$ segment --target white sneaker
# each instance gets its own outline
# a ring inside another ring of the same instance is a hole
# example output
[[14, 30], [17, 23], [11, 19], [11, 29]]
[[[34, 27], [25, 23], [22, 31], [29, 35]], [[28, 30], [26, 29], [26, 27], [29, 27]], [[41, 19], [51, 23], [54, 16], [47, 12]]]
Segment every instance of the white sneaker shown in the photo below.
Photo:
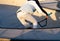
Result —
[[34, 25], [33, 28], [37, 28], [37, 25]]

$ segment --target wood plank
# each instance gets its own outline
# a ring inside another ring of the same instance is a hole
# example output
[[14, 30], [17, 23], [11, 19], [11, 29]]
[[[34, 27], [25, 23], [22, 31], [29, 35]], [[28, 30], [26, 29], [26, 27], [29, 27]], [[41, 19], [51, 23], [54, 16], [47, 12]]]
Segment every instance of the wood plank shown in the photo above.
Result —
[[10, 39], [2, 38], [0, 38], [0, 41], [10, 41]]

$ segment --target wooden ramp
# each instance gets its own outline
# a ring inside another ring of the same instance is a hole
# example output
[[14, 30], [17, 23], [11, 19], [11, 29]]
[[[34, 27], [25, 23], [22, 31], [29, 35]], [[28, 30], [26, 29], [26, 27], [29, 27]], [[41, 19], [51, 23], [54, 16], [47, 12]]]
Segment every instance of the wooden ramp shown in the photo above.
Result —
[[[11, 2], [8, 0], [7, 4], [6, 2], [7, 0], [6, 0], [5, 1], [3, 0], [1, 1], [1, 3], [0, 3], [0, 28], [24, 28], [24, 26], [22, 25], [17, 18], [17, 16], [16, 16], [16, 12], [19, 7], [19, 6], [16, 6], [20, 4], [16, 4], [16, 1], [17, 3], [20, 3], [20, 2], [17, 2], [17, 0], [11, 0]], [[52, 12], [52, 14], [49, 17], [47, 21], [47, 26], [46, 27], [60, 27], [60, 8], [57, 6], [59, 4], [59, 1], [56, 0], [51, 0], [51, 1], [47, 0], [46, 1], [41, 1], [41, 5], [42, 5], [42, 7], [46, 7], [44, 8], [47, 12]], [[43, 15], [38, 13], [37, 13], [37, 11], [34, 14], [32, 14], [34, 18], [35, 17], [37, 21], [40, 21], [42, 18], [44, 18], [44, 17], [42, 17], [44, 14]], [[15, 3], [16, 5], [11, 5]], [[41, 27], [38, 25], [38, 27]], [[6, 4], [4, 4], [5, 2]], [[15, 2], [13, 3], [13, 2]], [[43, 23], [44, 24], [44, 22]], [[21, 1], [21, 0], [20, 1]], [[22, 0], [23, 1], [23, 0]], [[25, 1], [24, 1], [25, 2]], [[8, 3], [9, 2], [9, 3]], [[57, 11], [56, 10], [57, 10]]]
[[[24, 27], [17, 18], [16, 13], [16, 12], [19, 7], [17, 6], [8, 5], [0, 4], [0, 28], [24, 28]], [[43, 8], [48, 12], [52, 12], [52, 13], [49, 17], [47, 21], [47, 26], [45, 27], [60, 27], [60, 12], [58, 11], [46, 8]], [[33, 17], [35, 17], [37, 21], [43, 20], [41, 19], [45, 17], [42, 16], [46, 16], [44, 14], [40, 14], [36, 12], [33, 14], [32, 13]], [[38, 27], [40, 27], [39, 24]], [[43, 23], [44, 23], [44, 22], [43, 21]]]
[[10, 41], [10, 39], [2, 38], [0, 38], [0, 41]]

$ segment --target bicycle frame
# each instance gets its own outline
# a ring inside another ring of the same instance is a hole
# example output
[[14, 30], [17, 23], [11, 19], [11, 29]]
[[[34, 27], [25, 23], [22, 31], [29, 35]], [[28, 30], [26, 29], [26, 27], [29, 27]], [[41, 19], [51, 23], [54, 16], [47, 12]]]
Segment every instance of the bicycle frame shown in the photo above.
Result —
[[[48, 26], [47, 25], [47, 18], [44, 19], [38, 22], [38, 24], [42, 27]], [[45, 21], [45, 24], [43, 25], [40, 23], [43, 22]]]

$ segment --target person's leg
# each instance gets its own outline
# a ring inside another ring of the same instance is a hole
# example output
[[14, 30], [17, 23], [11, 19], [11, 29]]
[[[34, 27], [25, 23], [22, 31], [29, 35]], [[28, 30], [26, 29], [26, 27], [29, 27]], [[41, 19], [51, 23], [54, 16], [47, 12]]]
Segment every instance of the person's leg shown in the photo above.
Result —
[[[25, 20], [25, 16], [24, 18], [25, 14], [23, 12], [19, 12], [18, 14], [17, 12], [17, 16], [18, 20], [22, 23], [22, 25], [26, 26], [24, 27], [26, 28], [30, 27], [29, 22], [28, 24]], [[23, 14], [23, 15], [22, 16], [22, 14]]]
[[29, 13], [24, 16], [26, 20], [32, 23], [33, 24], [33, 28], [37, 28], [37, 26], [38, 24], [36, 19]]

